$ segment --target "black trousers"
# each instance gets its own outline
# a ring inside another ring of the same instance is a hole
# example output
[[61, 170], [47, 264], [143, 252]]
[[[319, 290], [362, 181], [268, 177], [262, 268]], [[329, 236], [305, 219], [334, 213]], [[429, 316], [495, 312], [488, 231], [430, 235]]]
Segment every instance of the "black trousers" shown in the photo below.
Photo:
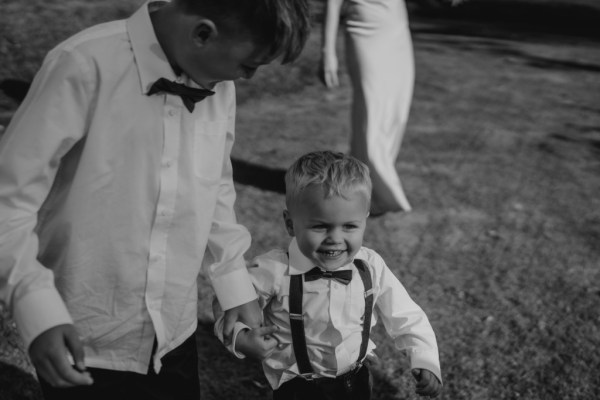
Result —
[[161, 360], [162, 366], [160, 373], [156, 374], [151, 365], [147, 375], [142, 374], [94, 368], [88, 368], [94, 380], [94, 384], [90, 386], [79, 386], [71, 388], [53, 388], [40, 378], [40, 384], [45, 400], [134, 400], [138, 399], [151, 400], [200, 400], [200, 389], [198, 371], [198, 360], [195, 334], [193, 335], [178, 347], [165, 355]]
[[372, 388], [372, 379], [368, 367], [364, 365], [359, 368], [336, 378], [320, 378], [312, 380], [308, 380], [298, 377], [286, 382], [273, 392], [273, 400], [370, 400]]

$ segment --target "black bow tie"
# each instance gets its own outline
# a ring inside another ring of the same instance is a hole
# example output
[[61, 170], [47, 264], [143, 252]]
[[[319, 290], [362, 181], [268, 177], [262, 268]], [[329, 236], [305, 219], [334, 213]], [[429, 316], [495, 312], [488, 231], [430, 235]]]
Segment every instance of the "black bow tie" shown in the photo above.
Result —
[[305, 274], [305, 281], [307, 282], [315, 280], [322, 278], [329, 279], [333, 279], [345, 285], [346, 285], [351, 281], [352, 277], [352, 270], [332, 271], [324, 271], [317, 267], [316, 267], [306, 273]]
[[194, 88], [175, 82], [169, 80], [165, 78], [161, 78], [154, 82], [147, 94], [150, 95], [161, 92], [166, 92], [172, 94], [179, 95], [187, 109], [192, 113], [196, 103], [204, 99], [205, 97], [213, 95], [215, 92], [206, 89], [198, 88]]

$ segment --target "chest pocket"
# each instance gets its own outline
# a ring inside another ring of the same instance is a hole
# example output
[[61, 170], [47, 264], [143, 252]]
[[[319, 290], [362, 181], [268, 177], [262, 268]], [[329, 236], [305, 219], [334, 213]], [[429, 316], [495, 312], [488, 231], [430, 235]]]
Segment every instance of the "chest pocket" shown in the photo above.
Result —
[[228, 124], [227, 120], [222, 120], [218, 121], [197, 121], [195, 124], [192, 160], [194, 167], [194, 171], [196, 176], [207, 183], [212, 182], [217, 182], [222, 175], [223, 163], [225, 156], [224, 154], [227, 140], [227, 132]]

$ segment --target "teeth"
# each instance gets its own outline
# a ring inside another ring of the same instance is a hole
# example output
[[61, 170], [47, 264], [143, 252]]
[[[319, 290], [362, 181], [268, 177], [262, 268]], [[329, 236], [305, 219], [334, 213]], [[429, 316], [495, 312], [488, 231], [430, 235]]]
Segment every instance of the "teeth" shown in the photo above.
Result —
[[330, 257], [339, 255], [343, 253], [343, 251], [341, 250], [338, 250], [334, 251], [320, 251], [327, 256], [331, 256]]

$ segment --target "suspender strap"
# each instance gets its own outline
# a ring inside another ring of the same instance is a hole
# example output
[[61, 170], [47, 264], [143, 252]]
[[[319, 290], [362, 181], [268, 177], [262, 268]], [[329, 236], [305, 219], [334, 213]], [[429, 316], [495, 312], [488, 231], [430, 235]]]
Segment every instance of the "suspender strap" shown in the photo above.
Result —
[[[302, 308], [303, 288], [303, 275], [290, 275], [289, 307], [292, 342], [295, 356], [300, 374], [308, 374], [314, 372], [309, 360], [306, 343]], [[372, 281], [370, 272], [365, 262], [359, 259], [355, 259], [354, 263], [359, 272], [365, 290], [364, 294], [365, 302], [365, 312], [363, 320], [362, 341], [357, 362], [362, 362], [366, 355], [370, 333], [373, 304]]]
[[306, 374], [314, 372], [309, 360], [306, 343], [302, 309], [303, 287], [303, 275], [291, 275], [290, 280], [289, 309], [290, 313], [290, 323], [292, 338], [292, 342], [295, 356], [300, 374]]
[[359, 354], [357, 362], [361, 363], [364, 359], [366, 355], [369, 340], [371, 325], [371, 321], [373, 306], [372, 279], [368, 267], [364, 261], [359, 259], [355, 259], [354, 263], [358, 270], [362, 280], [365, 290], [364, 294], [365, 302], [365, 312], [363, 321], [362, 340]]

